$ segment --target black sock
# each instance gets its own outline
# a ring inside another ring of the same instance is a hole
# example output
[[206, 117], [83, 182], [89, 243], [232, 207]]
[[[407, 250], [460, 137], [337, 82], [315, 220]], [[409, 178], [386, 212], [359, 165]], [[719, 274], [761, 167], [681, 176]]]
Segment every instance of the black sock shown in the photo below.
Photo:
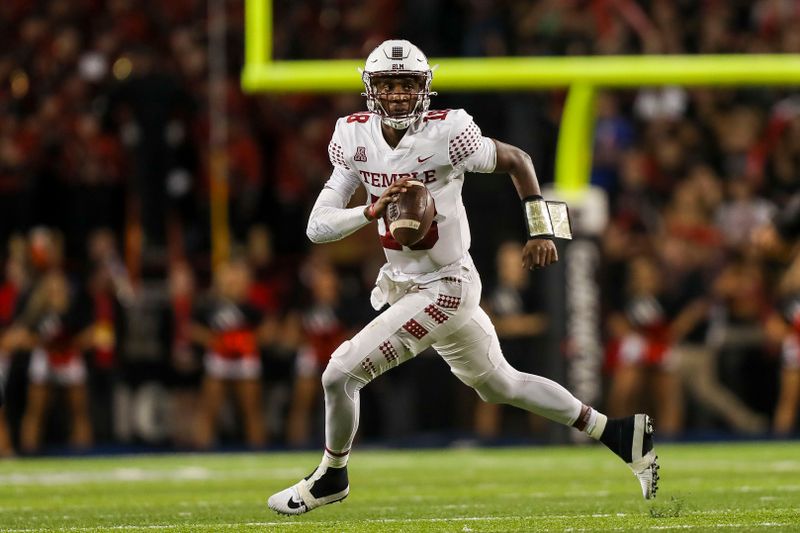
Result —
[[608, 419], [604, 431], [599, 440], [627, 463], [632, 462], [632, 454], [631, 445], [633, 436], [634, 424], [634, 417]]
[[[340, 468], [328, 467], [322, 477], [316, 481], [310, 489], [310, 493], [316, 498], [327, 496], [344, 490], [349, 485], [347, 470], [347, 466]], [[309, 477], [314, 474], [312, 473]]]

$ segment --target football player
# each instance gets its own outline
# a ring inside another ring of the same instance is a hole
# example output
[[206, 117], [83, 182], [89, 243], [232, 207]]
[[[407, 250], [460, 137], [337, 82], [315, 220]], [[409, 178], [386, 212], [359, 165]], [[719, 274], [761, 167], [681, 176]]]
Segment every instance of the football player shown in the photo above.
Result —
[[[646, 499], [655, 496], [658, 478], [650, 418], [645, 413], [614, 420], [585, 405], [562, 386], [546, 378], [517, 371], [503, 357], [495, 330], [485, 312], [480, 308], [481, 280], [469, 254], [470, 232], [461, 195], [465, 172], [509, 173], [522, 201], [529, 228], [522, 259], [524, 268], [544, 267], [558, 260], [551, 227], [547, 211], [530, 157], [519, 148], [482, 136], [480, 129], [463, 109], [430, 110], [432, 71], [424, 54], [408, 40], [386, 40], [368, 56], [362, 74], [368, 111], [339, 118], [328, 151], [334, 169], [311, 211], [306, 235], [317, 244], [341, 239], [374, 222], [388, 262], [381, 268], [370, 300], [374, 308], [391, 306], [353, 337], [336, 348], [322, 376], [325, 398], [326, 442], [321, 464], [305, 478], [268, 498], [270, 509], [293, 516], [345, 498], [349, 492], [347, 465], [359, 418], [359, 390], [375, 378], [432, 346], [461, 381], [475, 389], [484, 401], [510, 404], [580, 430], [607, 445], [633, 469]], [[385, 219], [386, 207], [405, 191], [404, 182], [409, 179], [422, 181], [434, 197], [437, 215], [427, 234], [410, 248], [399, 244], [392, 236]], [[370, 197], [367, 206], [346, 207], [357, 187], [365, 187]]]

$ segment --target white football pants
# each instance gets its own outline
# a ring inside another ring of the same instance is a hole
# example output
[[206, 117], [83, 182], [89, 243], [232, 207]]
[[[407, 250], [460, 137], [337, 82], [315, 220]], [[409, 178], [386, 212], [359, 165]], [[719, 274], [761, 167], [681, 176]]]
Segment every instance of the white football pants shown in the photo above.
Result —
[[359, 390], [373, 379], [390, 369], [410, 359], [432, 345], [461, 381], [474, 388], [484, 401], [510, 404], [566, 425], [574, 424], [583, 404], [558, 383], [542, 377], [520, 372], [511, 367], [502, 354], [495, 330], [489, 318], [479, 306], [482, 285], [475, 268], [463, 267], [460, 274], [421, 285], [410, 283], [392, 287], [403, 295], [350, 340], [346, 341], [333, 353], [322, 378], [325, 395], [326, 419], [326, 448], [332, 452], [341, 453], [349, 451], [357, 429], [359, 416]]

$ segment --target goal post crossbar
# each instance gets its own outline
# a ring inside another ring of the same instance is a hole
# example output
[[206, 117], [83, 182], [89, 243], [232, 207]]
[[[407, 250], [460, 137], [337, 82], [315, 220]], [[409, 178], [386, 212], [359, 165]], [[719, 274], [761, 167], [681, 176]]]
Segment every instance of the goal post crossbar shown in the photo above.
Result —
[[[435, 89], [450, 91], [502, 91], [565, 88], [569, 90], [562, 118], [557, 149], [555, 182], [557, 190], [578, 192], [589, 184], [591, 161], [592, 135], [594, 120], [594, 95], [597, 88], [626, 88], [669, 85], [723, 87], [750, 86], [800, 86], [800, 54], [766, 54], [762, 55], [679, 55], [554, 57], [431, 58], [430, 63], [439, 66], [435, 74]], [[363, 90], [357, 70], [364, 63], [357, 60], [288, 60], [274, 61], [272, 57], [272, 0], [245, 0], [245, 63], [241, 76], [242, 90], [251, 93], [331, 93]]]

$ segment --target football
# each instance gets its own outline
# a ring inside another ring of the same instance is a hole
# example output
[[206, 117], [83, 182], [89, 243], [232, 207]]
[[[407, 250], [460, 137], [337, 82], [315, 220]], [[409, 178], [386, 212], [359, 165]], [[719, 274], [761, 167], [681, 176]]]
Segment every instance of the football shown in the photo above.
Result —
[[435, 215], [435, 206], [433, 197], [422, 182], [415, 180], [408, 180], [404, 184], [408, 190], [399, 194], [396, 201], [388, 204], [386, 214], [390, 232], [395, 240], [403, 246], [411, 246], [420, 241], [430, 229]]

